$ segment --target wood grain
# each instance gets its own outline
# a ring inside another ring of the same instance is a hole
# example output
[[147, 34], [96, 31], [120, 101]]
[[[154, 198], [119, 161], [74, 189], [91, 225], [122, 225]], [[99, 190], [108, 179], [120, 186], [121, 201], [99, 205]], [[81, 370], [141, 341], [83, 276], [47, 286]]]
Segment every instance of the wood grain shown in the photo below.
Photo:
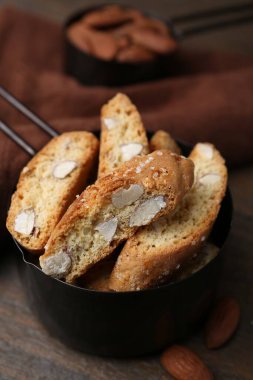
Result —
[[[31, 312], [16, 269], [16, 257], [18, 253], [10, 240], [5, 247], [1, 246], [0, 267], [0, 380], [60, 380], [144, 380], [162, 380], [171, 379], [161, 367], [159, 363], [158, 357], [153, 356], [146, 358], [123, 360], [106, 359], [90, 356], [70, 350], [51, 337]], [[222, 281], [220, 287], [220, 294], [236, 296], [241, 306], [242, 317], [239, 329], [235, 337], [224, 347], [216, 351], [209, 351], [204, 347], [202, 334], [198, 333], [185, 343], [196, 351], [205, 361], [214, 373], [216, 380], [251, 380], [253, 375], [253, 362], [249, 354], [253, 352], [253, 341], [252, 337], [253, 321], [252, 305], [253, 293], [252, 279], [253, 267], [252, 253], [253, 239], [253, 203], [252, 199], [253, 185], [253, 166], [233, 170], [230, 174], [230, 183], [234, 199], [235, 212], [232, 230], [225, 249], [226, 258]], [[249, 52], [253, 52], [252, 26], [241, 27], [193, 38], [186, 42], [187, 46]], [[8, 0], [4, 3], [15, 4], [29, 10], [35, 11], [61, 21], [72, 11], [91, 2], [83, 0], [39, 0], [35, 2], [31, 0]], [[199, 8], [199, 1], [189, 0], [183, 2], [162, 0], [159, 2], [139, 0], [131, 3], [152, 9], [163, 10], [167, 15], [178, 14]], [[232, 3], [237, 1], [208, 0], [202, 3], [204, 8], [211, 6]]]

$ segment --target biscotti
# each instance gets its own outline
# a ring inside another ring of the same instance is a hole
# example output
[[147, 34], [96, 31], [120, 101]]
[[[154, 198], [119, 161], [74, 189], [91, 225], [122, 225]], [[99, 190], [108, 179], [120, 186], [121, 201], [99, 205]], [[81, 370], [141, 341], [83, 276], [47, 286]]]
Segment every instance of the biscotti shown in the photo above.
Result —
[[111, 273], [115, 264], [115, 259], [107, 258], [106, 259], [101, 261], [97, 263], [80, 278], [78, 280], [78, 285], [83, 287], [87, 289], [90, 289], [100, 291], [110, 291], [109, 286], [109, 281]]
[[194, 148], [189, 157], [194, 163], [195, 167], [195, 182], [193, 187], [185, 197], [179, 206], [175, 214], [170, 217], [163, 217], [150, 225], [140, 230], [131, 238], [126, 243], [118, 258], [110, 279], [110, 288], [117, 291], [137, 290], [147, 288], [158, 284], [173, 277], [174, 273], [197, 253], [207, 238], [220, 209], [220, 205], [225, 193], [227, 184], [227, 171], [224, 160], [214, 146], [210, 144], [199, 143]]
[[[172, 279], [173, 282], [183, 281], [181, 280], [188, 278], [199, 271], [203, 268], [210, 262], [219, 254], [220, 248], [214, 244], [207, 241], [200, 250], [193, 254], [191, 260], [187, 261], [186, 265], [181, 267], [181, 266], [177, 269]], [[109, 287], [109, 280], [107, 280], [107, 290]]]
[[95, 184], [87, 188], [69, 208], [51, 235], [45, 254], [39, 258], [42, 269], [46, 274], [59, 278], [65, 278], [67, 282], [73, 282], [97, 262], [108, 256], [120, 243], [133, 235], [139, 227], [147, 225], [161, 216], [171, 214], [192, 185], [194, 177], [194, 166], [191, 160], [182, 158], [167, 151], [157, 151], [145, 156], [138, 156], [123, 164], [114, 172], [97, 180]]
[[139, 113], [134, 105], [126, 95], [120, 93], [113, 97], [107, 104], [102, 107], [101, 114], [101, 135], [99, 161], [99, 177], [108, 174], [119, 167], [122, 163], [127, 161], [137, 155], [144, 155], [149, 153], [148, 139]]
[[88, 132], [68, 132], [54, 138], [41, 150], [37, 153], [22, 171], [17, 185], [17, 189], [12, 198], [7, 220], [7, 228], [15, 239], [25, 248], [35, 253], [41, 253], [49, 238], [52, 231], [64, 213], [75, 198], [77, 194], [83, 191], [86, 181], [97, 156], [99, 143], [96, 137], [92, 134]]
[[[116, 262], [116, 258], [112, 259], [107, 259], [102, 261], [98, 263], [87, 272], [83, 277], [81, 284], [83, 287], [95, 290], [102, 291], [109, 291], [109, 282], [112, 271]], [[168, 132], [160, 130], [155, 132], [150, 141], [150, 150], [153, 151], [161, 149], [166, 149], [174, 153], [181, 154], [181, 150], [175, 141]], [[190, 269], [186, 272], [189, 273]], [[179, 275], [179, 272], [176, 273]]]
[[181, 150], [175, 141], [167, 131], [160, 130], [156, 132], [155, 132], [151, 139], [150, 140], [150, 150], [153, 151], [161, 149], [167, 149], [172, 152], [180, 155], [181, 154]]

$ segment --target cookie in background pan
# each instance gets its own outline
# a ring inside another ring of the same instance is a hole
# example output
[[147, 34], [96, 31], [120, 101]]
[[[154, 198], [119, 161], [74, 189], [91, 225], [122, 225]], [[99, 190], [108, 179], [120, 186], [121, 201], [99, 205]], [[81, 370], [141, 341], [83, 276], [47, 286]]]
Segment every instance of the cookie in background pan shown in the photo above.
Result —
[[94, 166], [98, 151], [99, 143], [97, 139], [92, 133], [86, 132], [68, 132], [54, 138], [39, 151], [23, 169], [20, 176], [15, 193], [13, 194], [7, 220], [7, 228], [14, 238], [24, 247], [28, 250], [34, 253], [42, 253], [47, 242], [54, 228], [69, 206], [74, 200], [77, 194], [83, 191], [89, 175]]

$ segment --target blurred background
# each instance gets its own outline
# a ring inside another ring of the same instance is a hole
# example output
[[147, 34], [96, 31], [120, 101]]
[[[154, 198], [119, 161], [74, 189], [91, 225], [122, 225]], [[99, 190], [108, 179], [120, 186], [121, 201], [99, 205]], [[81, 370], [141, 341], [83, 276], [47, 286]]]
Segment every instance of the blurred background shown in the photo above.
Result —
[[[227, 28], [188, 38], [183, 42], [183, 46], [194, 48], [209, 50], [218, 50], [232, 52], [237, 52], [253, 54], [253, 26], [251, 22], [250, 24], [241, 25], [231, 28]], [[195, 11], [212, 9], [218, 7], [241, 4], [248, 2], [244, 0], [204, 0], [200, 1], [196, 0], [161, 0], [157, 1], [151, 0], [115, 0], [114, 3], [131, 5], [163, 15], [166, 19], [172, 17]], [[1, 0], [0, 5], [10, 5], [46, 16], [51, 19], [56, 21], [61, 22], [70, 14], [76, 10], [90, 5], [101, 4], [108, 2], [104, 0], [97, 1], [87, 0], [14, 0]]]

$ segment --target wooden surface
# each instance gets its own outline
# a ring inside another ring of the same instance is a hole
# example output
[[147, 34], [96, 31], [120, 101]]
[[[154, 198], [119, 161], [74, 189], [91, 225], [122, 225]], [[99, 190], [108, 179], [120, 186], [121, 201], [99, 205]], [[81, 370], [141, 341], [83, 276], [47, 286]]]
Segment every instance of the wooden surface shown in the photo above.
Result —
[[[157, 356], [131, 360], [120, 360], [106, 359], [94, 357], [70, 350], [57, 341], [51, 338], [31, 312], [19, 279], [15, 263], [15, 257], [18, 253], [10, 242], [9, 248], [1, 247], [0, 266], [0, 380], [43, 380], [49, 379], [54, 380], [140, 380], [144, 379], [153, 380], [162, 380], [171, 379], [161, 367]], [[253, 262], [252, 256], [253, 238], [253, 166], [231, 170], [230, 175], [230, 183], [234, 199], [235, 214], [232, 230], [225, 249], [226, 259], [220, 291], [220, 295], [231, 295], [236, 297], [241, 305], [242, 315], [240, 327], [235, 337], [224, 347], [215, 351], [207, 351], [203, 345], [201, 332], [184, 343], [194, 349], [205, 361], [213, 371], [217, 380], [253, 380], [253, 363], [252, 359], [253, 345], [252, 333], [253, 329], [253, 312], [252, 308], [253, 290], [252, 284]], [[193, 38], [187, 42], [188, 46], [198, 46], [206, 48], [253, 53], [252, 26], [244, 26]], [[4, 3], [15, 4], [24, 8], [44, 14], [61, 21], [68, 13], [89, 2], [81, 0], [70, 1], [66, 0], [8, 0]], [[167, 15], [175, 14], [199, 8], [200, 2], [196, 1], [161, 0], [156, 2], [143, 0], [133, 3], [159, 10], [164, 9]], [[229, 2], [212, 0], [203, 2], [202, 8], [207, 8], [211, 6]]]

